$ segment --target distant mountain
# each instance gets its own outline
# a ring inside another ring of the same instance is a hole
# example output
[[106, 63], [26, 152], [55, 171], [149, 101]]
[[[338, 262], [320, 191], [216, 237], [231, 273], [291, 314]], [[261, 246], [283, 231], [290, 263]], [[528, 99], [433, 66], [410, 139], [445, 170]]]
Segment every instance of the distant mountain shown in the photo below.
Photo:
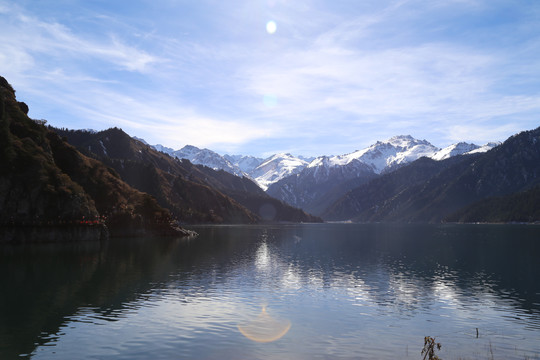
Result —
[[268, 190], [269, 194], [294, 206], [299, 207], [311, 213], [320, 215], [334, 202], [347, 192], [368, 181], [373, 179], [382, 173], [389, 172], [424, 156], [430, 157], [437, 153], [440, 149], [424, 140], [417, 140], [409, 135], [393, 137], [386, 141], [379, 141], [367, 148], [343, 155], [333, 156], [323, 156], [315, 159], [296, 175], [290, 176], [282, 179], [269, 186]]
[[447, 147], [440, 150], [430, 157], [435, 160], [442, 160], [454, 156], [465, 154], [480, 148], [480, 146], [464, 142], [458, 142], [460, 143], [453, 144]]
[[393, 136], [385, 141], [379, 141], [367, 148], [343, 155], [312, 158], [295, 157], [290, 154], [277, 154], [265, 159], [240, 155], [220, 155], [208, 149], [201, 149], [188, 145], [178, 151], [158, 145], [154, 145], [155, 149], [179, 158], [185, 158], [196, 164], [204, 165], [216, 170], [221, 169], [235, 175], [248, 177], [253, 180], [270, 195], [295, 207], [299, 207], [310, 213], [321, 214], [334, 202], [348, 191], [382, 174], [393, 171], [422, 157], [427, 157], [440, 160], [459, 155], [487, 151], [498, 144], [487, 144], [482, 147], [474, 144], [462, 143], [455, 144], [443, 149], [436, 147], [425, 140], [418, 140], [409, 135]]
[[264, 159], [252, 156], [236, 155], [224, 155], [224, 158], [232, 164], [240, 169], [243, 173], [249, 174], [262, 163], [264, 162]]
[[[358, 221], [427, 221], [436, 222], [446, 220], [450, 221], [474, 219], [473, 215], [480, 207], [496, 203], [488, 198], [500, 197], [497, 203], [502, 207], [528, 208], [527, 214], [534, 214], [540, 205], [527, 204], [523, 201], [527, 198], [519, 194], [530, 194], [540, 183], [540, 128], [515, 135], [500, 145], [487, 152], [449, 158], [438, 162], [430, 159], [421, 159], [394, 172], [386, 174], [349, 192], [329, 208], [324, 214], [325, 219], [339, 220], [350, 219]], [[486, 218], [495, 219], [498, 215], [491, 214], [488, 218], [486, 213]], [[497, 210], [499, 214], [504, 210]]]
[[349, 154], [331, 157], [329, 160], [329, 166], [343, 166], [348, 164], [354, 160], [358, 160], [370, 166], [375, 174], [379, 174], [411, 162], [421, 157], [432, 157], [439, 149], [425, 140], [418, 140], [409, 135], [402, 135], [400, 136], [395, 136], [385, 141], [379, 141], [365, 149], [356, 151]]
[[484, 145], [480, 146], [470, 143], [461, 142], [454, 144], [440, 150], [430, 157], [435, 160], [441, 160], [446, 159], [453, 156], [461, 155], [466, 154], [464, 155], [486, 152], [501, 144], [499, 143], [491, 142]]
[[223, 170], [238, 176], [248, 176], [239, 167], [234, 165], [224, 157], [211, 150], [205, 149], [200, 149], [194, 146], [188, 145], [181, 149], [173, 152], [173, 156], [182, 159], [186, 159], [195, 164], [203, 165], [216, 170]]
[[269, 186], [267, 193], [272, 196], [282, 200], [291, 205], [301, 208], [310, 213], [317, 214], [321, 214], [330, 204], [343, 195], [349, 190], [358, 186], [376, 177], [372, 167], [364, 163], [357, 159], [353, 159], [345, 165], [338, 165], [332, 161], [332, 158], [326, 157], [321, 157], [314, 160], [306, 167], [298, 173], [284, 178]]
[[[151, 147], [156, 150], [167, 154], [174, 158], [182, 159], [186, 159], [194, 164], [207, 166], [215, 170], [223, 170], [238, 176], [245, 176], [248, 175], [237, 166], [233, 165], [228, 159], [209, 149], [202, 149], [189, 145], [184, 146], [182, 149], [176, 150], [158, 144]], [[134, 138], [138, 140], [141, 140], [146, 143], [143, 139]]]
[[[423, 188], [434, 178], [450, 168], [465, 162], [465, 166], [474, 160], [478, 155], [458, 156], [439, 161], [424, 157], [408, 165], [378, 177], [373, 180], [351, 190], [338, 199], [322, 213], [323, 219], [334, 221], [339, 220], [374, 221], [407, 221], [392, 215], [399, 210], [400, 216], [406, 216], [408, 211], [410, 216], [414, 216], [419, 209], [415, 209], [416, 204], [406, 207], [395, 208], [395, 198], [403, 199], [400, 204], [405, 203], [410, 199], [415, 199], [418, 194], [422, 193]], [[438, 196], [430, 194], [424, 201], [429, 202], [437, 201]], [[431, 221], [430, 218], [417, 221]], [[421, 210], [424, 206], [417, 205]]]
[[[254, 183], [246, 177], [237, 177], [222, 170], [218, 171], [206, 166], [195, 165], [188, 160], [175, 158], [158, 151], [132, 138], [120, 129], [114, 128], [93, 134], [82, 131], [58, 130], [61, 135], [87, 155], [98, 159], [116, 170], [125, 181], [137, 189], [147, 192], [155, 197], [162, 206], [168, 209], [180, 220], [187, 223], [254, 223], [260, 221], [312, 222], [321, 220], [269, 197]], [[205, 149], [201, 150], [194, 147], [186, 147], [182, 150], [184, 155], [200, 159], [206, 155], [206, 159], [215, 159], [214, 153]], [[272, 215], [261, 211], [270, 206], [273, 210]]]
[[187, 145], [179, 150], [174, 150], [158, 144], [153, 146], [154, 149], [180, 159], [186, 159], [195, 164], [207, 166], [215, 170], [222, 170], [238, 176], [245, 176], [253, 180], [265, 191], [269, 185], [289, 175], [296, 173], [308, 165], [309, 162], [300, 157], [295, 157], [290, 154], [277, 154], [265, 159], [241, 155], [226, 155], [222, 156], [212, 150], [206, 149], [201, 149], [191, 145]]
[[484, 153], [502, 144], [500, 143], [502, 142], [490, 142], [486, 144], [481, 146], [476, 149], [473, 150], [466, 153], [464, 154], [467, 155], [479, 153]]
[[297, 173], [307, 166], [309, 163], [291, 155], [292, 154], [277, 154], [267, 159], [250, 172], [250, 176], [255, 179], [260, 186], [265, 190], [267, 189], [269, 185], [274, 183], [286, 177]]

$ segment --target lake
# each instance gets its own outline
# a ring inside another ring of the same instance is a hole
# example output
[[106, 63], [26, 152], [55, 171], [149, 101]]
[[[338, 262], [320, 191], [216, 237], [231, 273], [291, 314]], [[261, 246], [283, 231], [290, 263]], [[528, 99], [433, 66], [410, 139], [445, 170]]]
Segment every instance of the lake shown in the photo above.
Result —
[[139, 238], [62, 244], [4, 245], [0, 247], [0, 359], [421, 359], [425, 336], [432, 336], [443, 346], [437, 354], [444, 359], [540, 359], [540, 226], [509, 225], [304, 224], [271, 226], [207, 226], [193, 227], [201, 236], [192, 239]]

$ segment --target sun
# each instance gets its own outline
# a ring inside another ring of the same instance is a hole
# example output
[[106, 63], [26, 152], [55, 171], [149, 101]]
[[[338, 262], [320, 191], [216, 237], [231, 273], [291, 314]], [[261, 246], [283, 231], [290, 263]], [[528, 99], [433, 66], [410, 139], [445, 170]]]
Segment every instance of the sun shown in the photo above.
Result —
[[277, 26], [275, 22], [273, 21], [268, 21], [266, 24], [266, 31], [270, 34], [274, 34], [276, 32], [277, 28]]

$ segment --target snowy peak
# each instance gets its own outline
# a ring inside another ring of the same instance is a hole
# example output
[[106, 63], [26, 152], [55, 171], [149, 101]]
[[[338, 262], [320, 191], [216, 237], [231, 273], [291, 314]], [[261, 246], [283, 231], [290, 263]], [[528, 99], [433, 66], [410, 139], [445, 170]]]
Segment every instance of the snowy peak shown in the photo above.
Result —
[[280, 154], [276, 154], [266, 159], [263, 159], [251, 156], [233, 155], [228, 155], [222, 156], [215, 152], [208, 149], [201, 149], [191, 145], [186, 145], [181, 149], [175, 151], [169, 148], [158, 145], [153, 146], [157, 150], [181, 159], [186, 159], [195, 164], [202, 165], [218, 170], [223, 170], [238, 176], [245, 176], [254, 180], [262, 188], [266, 190], [269, 185], [287, 176], [300, 171], [307, 166], [308, 162], [304, 160], [285, 153]]
[[488, 151], [502, 144], [500, 143], [502, 142], [488, 142], [488, 143], [481, 146], [476, 149], [473, 150], [466, 153], [466, 154], [483, 153]]
[[252, 156], [236, 155], [224, 155], [224, 158], [237, 167], [242, 171], [248, 174], [250, 173], [265, 160], [263, 159]]
[[453, 144], [447, 147], [442, 149], [430, 157], [435, 160], [441, 160], [449, 158], [453, 156], [461, 155], [470, 152], [479, 148], [479, 146], [471, 143], [459, 142], [460, 143]]
[[295, 157], [290, 154], [281, 153], [283, 154], [276, 154], [267, 159], [254, 169], [250, 174], [265, 191], [269, 185], [278, 181], [287, 176], [298, 173], [308, 165], [308, 162], [299, 158]]
[[244, 172], [225, 158], [217, 153], [208, 149], [201, 149], [191, 145], [186, 145], [181, 149], [174, 152], [174, 156], [191, 161], [194, 164], [203, 165], [211, 168], [215, 170], [223, 170], [238, 176], [247, 176]]
[[[325, 163], [330, 166], [346, 166], [354, 160], [358, 160], [363, 163], [371, 166], [374, 172], [378, 174], [393, 167], [413, 161], [421, 157], [425, 156], [429, 157], [436, 153], [439, 149], [425, 140], [418, 140], [409, 135], [403, 135], [399, 136], [395, 136], [386, 141], [379, 141], [365, 149], [356, 151], [349, 154], [334, 156], [327, 160], [320, 160], [321, 164]], [[309, 165], [315, 166], [317, 159]]]
[[319, 169], [311, 175], [323, 178], [338, 172], [344, 176], [351, 176], [371, 170], [375, 175], [387, 172], [423, 157], [427, 157], [437, 160], [442, 160], [453, 156], [488, 151], [501, 143], [490, 143], [480, 146], [463, 142], [451, 145], [443, 149], [436, 147], [427, 141], [416, 139], [410, 135], [398, 135], [384, 141], [379, 141], [364, 149], [347, 154], [334, 156], [322, 156], [315, 158], [296, 157], [288, 153], [280, 153], [264, 159], [251, 156], [235, 155], [226, 155], [222, 156], [213, 151], [206, 149], [201, 149], [191, 145], [187, 145], [176, 151], [158, 144], [154, 148], [171, 156], [190, 160], [193, 163], [207, 166], [216, 170], [223, 170], [239, 176], [246, 176], [256, 181], [260, 187], [266, 190], [271, 185], [288, 176], [299, 173], [304, 169]]
[[482, 146], [479, 146], [473, 143], [459, 142], [460, 143], [453, 144], [447, 147], [442, 149], [430, 157], [437, 161], [446, 159], [455, 156], [462, 155], [466, 155], [486, 152], [501, 144], [497, 142], [490, 142]]
[[186, 159], [194, 164], [207, 166], [215, 170], [223, 170], [238, 176], [247, 176], [242, 170], [220, 155], [208, 149], [202, 149], [188, 144], [179, 150], [174, 150], [159, 144], [151, 146], [156, 150], [167, 154], [172, 157], [176, 157], [180, 159]]
[[213, 151], [206, 149], [201, 149], [191, 145], [187, 145], [185, 146], [179, 150], [175, 151], [175, 154], [180, 158], [182, 158], [190, 160], [190, 161], [195, 158], [202, 153], [208, 154], [210, 152], [215, 154], [219, 156], [218, 154], [213, 152]]
[[389, 144], [397, 148], [402, 148], [404, 149], [409, 148], [413, 146], [420, 145], [431, 145], [430, 143], [425, 140], [419, 140], [414, 138], [410, 135], [400, 135], [392, 137], [385, 142], [379, 142], [377, 143]]
[[156, 150], [167, 154], [174, 156], [174, 149], [166, 147], [160, 144], [159, 144], [151, 146]]

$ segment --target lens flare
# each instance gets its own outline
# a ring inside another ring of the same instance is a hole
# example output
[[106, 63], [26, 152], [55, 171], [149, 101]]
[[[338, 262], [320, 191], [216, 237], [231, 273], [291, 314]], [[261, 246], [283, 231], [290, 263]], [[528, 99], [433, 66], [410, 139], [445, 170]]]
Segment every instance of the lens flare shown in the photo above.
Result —
[[263, 97], [263, 102], [265, 106], [269, 108], [273, 108], [277, 105], [278, 101], [277, 96], [276, 96], [272, 94], [265, 94]]
[[270, 34], [274, 34], [276, 32], [277, 28], [277, 26], [275, 22], [273, 21], [268, 21], [266, 24], [266, 31]]
[[248, 323], [237, 326], [240, 332], [247, 338], [255, 342], [264, 343], [272, 342], [280, 339], [288, 332], [291, 326], [291, 322], [288, 320], [275, 319], [268, 314], [265, 307], [263, 307], [262, 312], [253, 320]]

